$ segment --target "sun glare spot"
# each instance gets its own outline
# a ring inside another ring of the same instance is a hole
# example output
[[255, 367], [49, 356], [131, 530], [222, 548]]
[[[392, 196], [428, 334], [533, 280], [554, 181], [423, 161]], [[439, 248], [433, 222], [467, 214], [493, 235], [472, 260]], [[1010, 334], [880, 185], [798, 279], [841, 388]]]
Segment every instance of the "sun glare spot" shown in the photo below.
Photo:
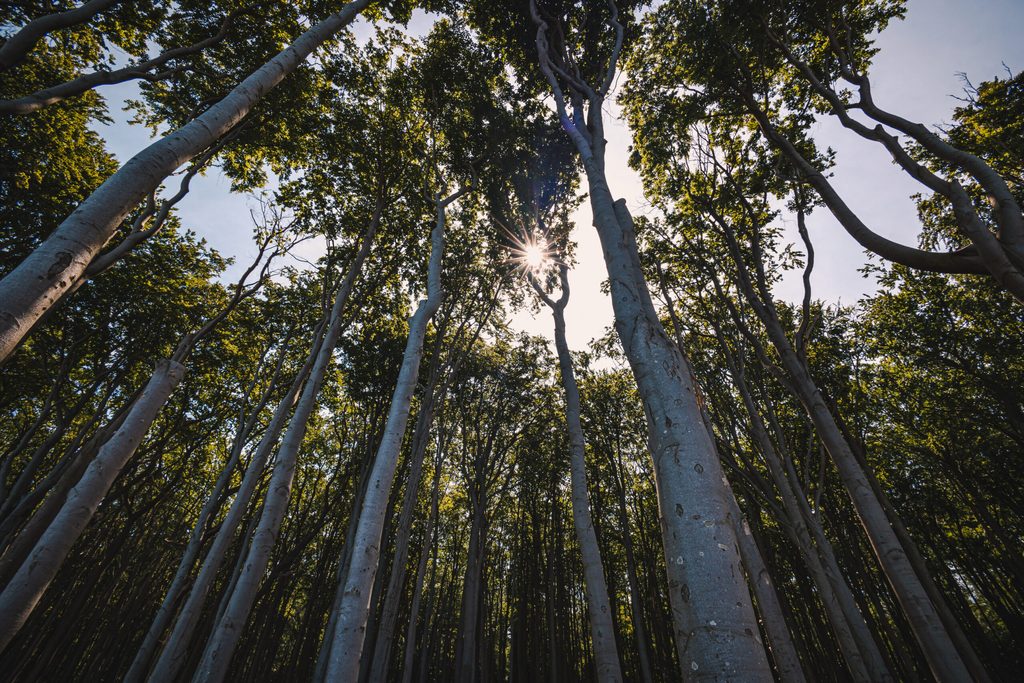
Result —
[[544, 247], [540, 244], [533, 244], [526, 247], [523, 258], [526, 266], [533, 270], [538, 270], [542, 268], [547, 258]]
[[510, 260], [523, 274], [539, 274], [546, 270], [552, 262], [553, 257], [551, 249], [546, 240], [541, 236], [537, 237], [530, 235], [520, 238], [511, 236], [513, 244]]

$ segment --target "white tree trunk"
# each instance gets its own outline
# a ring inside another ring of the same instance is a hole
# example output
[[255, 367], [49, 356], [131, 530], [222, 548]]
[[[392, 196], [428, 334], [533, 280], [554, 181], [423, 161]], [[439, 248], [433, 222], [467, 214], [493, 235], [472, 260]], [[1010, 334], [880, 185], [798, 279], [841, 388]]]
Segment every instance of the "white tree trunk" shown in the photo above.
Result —
[[[191, 533], [184, 553], [168, 590], [149, 627], [124, 679], [124, 683], [140, 683], [144, 680], [151, 660], [158, 647], [161, 637], [173, 618], [178, 600], [187, 586], [194, 564], [200, 553], [209, 519], [216, 514], [222, 502], [221, 498], [239, 461], [247, 438], [255, 426], [260, 414], [277, 384], [276, 372], [256, 405], [252, 407], [249, 418], [244, 421], [240, 419], [228, 458], [213, 488], [202, 508]], [[285, 355], [282, 351], [277, 370], [279, 371]], [[258, 371], [252, 381], [254, 385], [259, 376]]]
[[581, 403], [570, 351], [566, 339], [564, 311], [569, 295], [567, 270], [564, 266], [559, 269], [562, 293], [557, 301], [550, 299], [537, 280], [531, 276], [530, 281], [536, 291], [551, 309], [554, 321], [554, 336], [566, 404], [566, 419], [570, 450], [571, 497], [574, 527], [581, 551], [592, 642], [597, 680], [604, 682], [619, 682], [622, 677], [610, 602], [599, 545], [591, 517], [585, 461], [585, 437], [581, 422]]
[[123, 424], [102, 447], [77, 484], [69, 491], [66, 501], [29, 556], [0, 596], [0, 650], [6, 647], [27, 619], [45, 590], [57, 573], [72, 547], [86, 527], [114, 481], [133, 455], [170, 395], [185, 374], [185, 367], [174, 360], [163, 360], [158, 363], [145, 389], [131, 409]]
[[258, 484], [268, 458], [282, 430], [319, 347], [315, 342], [306, 364], [299, 372], [288, 392], [278, 405], [263, 437], [252, 457], [229, 509], [221, 524], [176, 621], [173, 629], [148, 679], [149, 683], [165, 683], [174, 680], [184, 661], [192, 634], [201, 614], [203, 603], [221, 565]]
[[595, 223], [602, 244], [610, 280], [615, 326], [638, 386], [648, 424], [649, 448], [653, 458], [677, 651], [683, 671], [691, 678], [771, 682], [772, 678], [741, 563], [730, 502], [731, 492], [723, 484], [723, 473], [713, 444], [704, 424], [694, 385], [682, 354], [668, 337], [656, 313], [640, 266], [631, 220], [623, 202], [615, 203], [607, 185], [603, 162], [585, 152], [584, 159]]
[[379, 562], [380, 543], [390, 492], [409, 415], [412, 397], [417, 381], [427, 325], [440, 305], [443, 295], [440, 275], [444, 246], [445, 208], [453, 198], [437, 202], [437, 218], [432, 234], [432, 247], [429, 264], [427, 297], [420, 301], [411, 320], [407, 342], [384, 433], [372, 467], [354, 540], [354, 547], [334, 632], [324, 635], [332, 640], [326, 678], [330, 682], [356, 683], [360, 670], [360, 661], [369, 611], [369, 600]]
[[[265, 556], [254, 555], [256, 540], [272, 544], [276, 534], [272, 518], [267, 518], [267, 507], [272, 496], [286, 495], [285, 508], [291, 493], [291, 477], [294, 470], [294, 461], [290, 471], [279, 476], [278, 471], [283, 459], [295, 458], [311, 411], [335, 346], [341, 333], [341, 315], [359, 273], [373, 245], [384, 206], [382, 201], [378, 201], [369, 225], [335, 298], [327, 323], [328, 329], [322, 339], [323, 323], [317, 327], [305, 362], [288, 393], [275, 410], [273, 418], [256, 451], [207, 556], [150, 678], [150, 683], [169, 683], [175, 680], [187, 654], [188, 646], [203, 609], [203, 603], [215, 579], [221, 563], [245, 514], [270, 454], [301, 389], [299, 405], [288, 424], [288, 432], [278, 454], [260, 521], [237, 587], [246, 579], [243, 591], [251, 591], [251, 595], [234, 598], [234, 588], [228, 598], [227, 606], [216, 622], [226, 629], [232, 622], [224, 622], [225, 618], [237, 621], [244, 606], [247, 614], [263, 571], [269, 558], [269, 546]], [[219, 628], [215, 627], [209, 643], [218, 637]], [[240, 633], [233, 633], [234, 641], [229, 645], [232, 651]], [[287, 486], [281, 487], [281, 477], [287, 475]], [[284, 513], [284, 508], [272, 514]]]
[[90, 195], [52, 234], [9, 274], [0, 281], [0, 362], [7, 358], [46, 310], [56, 304], [79, 278], [114, 233], [125, 217], [175, 170], [213, 144], [242, 120], [262, 97], [296, 69], [314, 50], [349, 23], [369, 4], [370, 0], [352, 0], [339, 11], [310, 28], [289, 46], [245, 79], [226, 96], [195, 119], [139, 152]]
[[361, 245], [334, 300], [327, 329], [315, 354], [315, 362], [277, 454], [259, 521], [246, 555], [245, 563], [227, 602], [224, 612], [217, 621], [210, 636], [193, 680], [209, 683], [219, 683], [225, 676], [235, 649], [249, 615], [260, 582], [264, 574], [290, 499], [290, 493], [299, 451], [312, 413], [343, 326], [342, 315], [358, 275], [374, 241], [384, 206], [379, 199]]

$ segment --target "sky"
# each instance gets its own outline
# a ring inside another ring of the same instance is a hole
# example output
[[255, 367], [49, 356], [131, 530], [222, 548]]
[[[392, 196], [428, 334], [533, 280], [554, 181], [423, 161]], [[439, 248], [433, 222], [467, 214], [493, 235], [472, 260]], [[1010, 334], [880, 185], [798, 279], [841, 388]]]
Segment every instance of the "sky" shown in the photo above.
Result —
[[[906, 20], [893, 24], [877, 38], [879, 50], [870, 73], [876, 104], [911, 120], [934, 126], [948, 123], [963, 89], [960, 73], [976, 83], [1024, 69], [1024, 0], [909, 0]], [[830, 146], [838, 152], [833, 184], [846, 201], [874, 231], [909, 244], [917, 244], [918, 222], [912, 196], [924, 188], [897, 169], [880, 145], [861, 139], [832, 119], [818, 123], [813, 134], [821, 147]], [[252, 242], [251, 197], [230, 193], [229, 181], [215, 169], [193, 181], [189, 195], [178, 205], [183, 224], [205, 238], [212, 247], [244, 264], [255, 251]], [[606, 276], [602, 253], [587, 203], [575, 215], [576, 264], [570, 276], [571, 297], [566, 312], [568, 345], [574, 350], [584, 349], [592, 339], [603, 335], [612, 322], [611, 302], [600, 290]], [[824, 208], [808, 217], [808, 228], [816, 250], [816, 264], [812, 279], [813, 295], [825, 301], [852, 304], [875, 288], [859, 271], [868, 258]], [[651, 212], [637, 175], [626, 165], [631, 137], [612, 100], [605, 109], [608, 146], [606, 166], [613, 195], [624, 198], [635, 216]], [[115, 122], [111, 125], [96, 124], [109, 149], [122, 162], [151, 142], [149, 130], [129, 124], [118, 103], [137, 94], [135, 85], [125, 84], [103, 89]], [[523, 309], [513, 316], [512, 327], [551, 339], [552, 319], [545, 308], [536, 313]], [[793, 272], [778, 285], [776, 295], [794, 302], [802, 297], [799, 273]], [[299, 255], [313, 260], [322, 247], [314, 241], [303, 244]], [[430, 22], [420, 14], [409, 28], [416, 33], [424, 32]], [[786, 222], [788, 240], [798, 242], [794, 220]]]

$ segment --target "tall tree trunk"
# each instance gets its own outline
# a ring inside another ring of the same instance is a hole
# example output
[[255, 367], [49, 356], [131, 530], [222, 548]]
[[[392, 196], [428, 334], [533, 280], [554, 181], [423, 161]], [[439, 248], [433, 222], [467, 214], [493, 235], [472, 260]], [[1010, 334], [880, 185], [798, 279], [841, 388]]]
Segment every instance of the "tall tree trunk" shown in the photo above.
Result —
[[405, 648], [402, 671], [402, 683], [411, 683], [412, 679], [416, 651], [419, 613], [427, 564], [431, 548], [436, 548], [435, 532], [439, 510], [439, 497], [441, 466], [441, 453], [439, 449], [434, 465], [434, 469], [431, 499], [431, 511], [427, 527], [424, 532], [424, 538], [417, 569], [416, 580], [410, 610], [410, 616], [405, 638]]
[[465, 574], [463, 584], [463, 594], [458, 642], [456, 650], [456, 670], [455, 679], [461, 683], [476, 683], [478, 677], [479, 631], [484, 549], [484, 521], [483, 505], [474, 502]]
[[530, 274], [530, 281], [536, 291], [551, 309], [554, 321], [554, 335], [566, 405], [565, 413], [570, 449], [571, 498], [574, 526], [582, 557], [584, 580], [597, 680], [605, 682], [621, 681], [622, 677], [609, 596], [598, 542], [591, 515], [585, 463], [585, 437], [581, 422], [581, 403], [571, 355], [566, 338], [564, 311], [569, 298], [568, 269], [563, 264], [559, 269], [562, 294], [557, 301], [551, 299], [544, 291], [540, 283]]
[[[369, 480], [367, 475], [372, 462], [372, 453], [367, 453], [364, 457], [364, 462], [359, 475], [359, 487], [353, 500], [352, 509], [348, 522], [341, 556], [334, 581], [335, 589], [327, 624], [324, 633], [333, 634], [344, 593], [344, 588], [354, 548], [353, 544], [358, 523], [359, 513]], [[318, 652], [313, 681], [319, 683], [325, 681], [329, 662], [332, 639], [325, 637]]]
[[398, 611], [403, 592], [410, 537], [422, 473], [422, 469], [434, 416], [437, 375], [435, 371], [423, 397], [414, 433], [410, 455], [411, 463], [395, 538], [395, 545], [388, 584], [379, 620], [378, 633], [370, 666], [369, 680], [375, 682], [387, 679], [398, 616]]
[[[174, 680], [184, 663], [192, 636], [201, 614], [203, 604], [261, 478], [264, 467], [281, 432], [320, 347], [318, 341], [314, 341], [311, 351], [284, 398], [279, 403], [263, 437], [250, 461], [237, 492], [203, 562], [171, 632], [147, 680], [151, 683], [169, 683]], [[315, 338], [320, 337], [318, 328]]]
[[[199, 554], [209, 522], [223, 503], [224, 492], [239, 461], [245, 442], [276, 385], [277, 372], [246, 420], [240, 420], [228, 458], [211, 492], [206, 499], [194, 526], [175, 574], [162, 602], [153, 618], [140, 646], [124, 679], [124, 683], [141, 683], [144, 679], [151, 660], [167, 627], [174, 615], [174, 608], [186, 587], [194, 564]], [[277, 369], [278, 373], [286, 354], [282, 349]], [[255, 374], [252, 382], [257, 380], [259, 372]]]
[[197, 683], [220, 683], [226, 674], [265, 571], [291, 496], [291, 489], [299, 451], [343, 325], [343, 311], [363, 262], [368, 254], [380, 220], [382, 204], [379, 200], [373, 218], [360, 250], [350, 267], [334, 301], [328, 326], [309, 377], [277, 454], [262, 511], [251, 543], [246, 554], [246, 562], [224, 611], [211, 634], [193, 679]]
[[851, 498], [855, 509], [885, 576], [888, 580], [936, 678], [941, 681], [960, 681], [971, 680], [967, 669], [896, 533], [867, 476], [842, 433], [803, 361], [792, 347], [777, 317], [754, 293], [748, 280], [741, 285], [762, 322], [801, 403], [805, 407]]
[[654, 309], [639, 263], [631, 221], [623, 202], [613, 202], [601, 163], [589, 153], [584, 158], [595, 222], [603, 247], [610, 280], [616, 328], [643, 400], [656, 482], [677, 650], [681, 666], [692, 677], [716, 676], [749, 681], [770, 681], [771, 676], [742, 569], [729, 498], [732, 494], [723, 484], [723, 475], [714, 446], [705, 428], [694, 385], [682, 355], [668, 337]]
[[184, 376], [185, 367], [176, 361], [168, 359], [159, 362], [145, 389], [127, 416], [123, 425], [100, 450], [79, 481], [70, 491], [64, 504], [31, 553], [0, 596], [0, 650], [6, 647], [27, 619], [101, 502], [117, 476], [132, 457], [173, 390]]
[[370, 4], [370, 0], [352, 0], [336, 13], [313, 26], [282, 51], [245, 79], [227, 95], [196, 118], [138, 153], [100, 186], [38, 247], [20, 264], [0, 281], [0, 364], [11, 354], [39, 317], [63, 297], [67, 289], [78, 280], [95, 257], [111, 238], [125, 217], [179, 167], [215, 143], [243, 119], [263, 96], [299, 67], [311, 53], [349, 23]]
[[[614, 75], [624, 32], [613, 6], [612, 21], [617, 36], [604, 81], [598, 88], [574, 86], [573, 111], [581, 115], [570, 118], [548, 44], [548, 26], [531, 0], [531, 12], [538, 27], [536, 42], [542, 71], [553, 89], [559, 119], [580, 156], [587, 181], [594, 222], [604, 251], [618, 336], [633, 373], [643, 403], [648, 426], [649, 447], [653, 460], [677, 649], [681, 668], [691, 677], [771, 682], [772, 676], [742, 568], [735, 529], [730, 510], [731, 491], [724, 485], [723, 473], [714, 445], [705, 428], [692, 377], [680, 350], [669, 339], [654, 308], [639, 259], [632, 220], [623, 200], [614, 201], [605, 173], [605, 142], [602, 106]], [[582, 101], [588, 104], [585, 122], [582, 116]]]
[[325, 636], [333, 639], [326, 678], [333, 682], [355, 683], [358, 678], [370, 597], [379, 560], [381, 538], [390, 492], [409, 415], [412, 397], [416, 385], [427, 325], [439, 307], [443, 296], [441, 272], [445, 232], [445, 212], [448, 205], [464, 193], [465, 189], [445, 199], [436, 198], [436, 221], [431, 237], [431, 252], [428, 270], [427, 297], [420, 301], [411, 320], [407, 342], [384, 433], [373, 464], [356, 531], [353, 552], [335, 630]]

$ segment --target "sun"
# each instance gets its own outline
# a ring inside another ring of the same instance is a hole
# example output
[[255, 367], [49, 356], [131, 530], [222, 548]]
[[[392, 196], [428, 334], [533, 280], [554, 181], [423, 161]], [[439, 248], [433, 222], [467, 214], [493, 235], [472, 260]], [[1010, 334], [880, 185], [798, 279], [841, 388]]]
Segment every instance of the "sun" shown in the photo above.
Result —
[[529, 245], [523, 250], [523, 263], [531, 270], [536, 271], [542, 269], [548, 257], [542, 244], [538, 243]]
[[512, 237], [513, 245], [510, 261], [525, 274], [536, 275], [545, 271], [552, 262], [553, 256], [551, 247], [543, 236], [526, 235], [521, 238]]

